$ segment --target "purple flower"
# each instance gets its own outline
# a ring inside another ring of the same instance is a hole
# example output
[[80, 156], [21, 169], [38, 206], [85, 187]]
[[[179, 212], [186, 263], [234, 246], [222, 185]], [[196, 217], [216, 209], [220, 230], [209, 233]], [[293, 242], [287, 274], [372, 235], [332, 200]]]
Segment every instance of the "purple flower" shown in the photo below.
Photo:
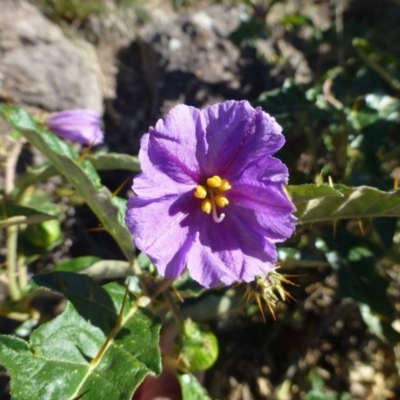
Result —
[[133, 189], [137, 196], [129, 199], [125, 221], [134, 238], [136, 246], [150, 257], [161, 275], [169, 278], [178, 277], [186, 266], [192, 278], [207, 288], [222, 282], [227, 285], [240, 280], [250, 282], [258, 275], [265, 275], [274, 268], [277, 257], [275, 243], [283, 241], [293, 234], [295, 218], [291, 214], [295, 209], [282, 187], [288, 182], [287, 166], [271, 156], [285, 143], [281, 128], [274, 119], [259, 108], [253, 109], [247, 101], [227, 101], [202, 110], [184, 105], [177, 106], [147, 134], [143, 136], [139, 155], [143, 173], [134, 179]]
[[96, 145], [102, 143], [104, 139], [104, 135], [101, 126], [101, 115], [96, 111], [88, 109], [76, 109], [74, 110], [69, 110], [56, 113], [49, 117], [47, 121], [48, 129], [62, 138], [88, 145]]

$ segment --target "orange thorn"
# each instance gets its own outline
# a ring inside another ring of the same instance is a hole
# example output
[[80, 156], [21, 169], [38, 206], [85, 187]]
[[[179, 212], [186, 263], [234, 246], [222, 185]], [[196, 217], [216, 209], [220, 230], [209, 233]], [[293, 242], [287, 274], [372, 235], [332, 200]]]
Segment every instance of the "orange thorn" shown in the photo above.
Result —
[[363, 238], [364, 236], [365, 238], [365, 232], [363, 224], [364, 223], [360, 220], [358, 220], [358, 224]]
[[40, 130], [41, 128], [41, 132], [39, 133], [43, 133], [44, 129], [45, 131], [47, 127], [47, 122], [46, 124], [48, 113], [44, 112], [42, 112], [38, 118], [38, 122], [37, 120]]
[[[267, 304], [272, 315], [274, 320], [276, 321], [276, 316], [272, 307], [269, 301], [266, 301]], [[264, 320], [265, 322], [265, 317]]]
[[181, 303], [184, 303], [184, 299], [183, 298], [177, 289], [172, 285], [171, 286], [171, 287], [178, 299]]
[[131, 180], [131, 177], [127, 177], [117, 188], [112, 194], [112, 197], [115, 197], [122, 189], [129, 180]]
[[88, 147], [84, 149], [84, 150], [79, 157], [76, 162], [79, 164], [81, 163], [90, 151], [93, 146], [93, 142], [94, 143], [93, 141]]
[[[288, 292], [289, 291], [284, 290], [285, 297], [286, 295], [287, 297], [288, 298], [296, 302], [298, 301]], [[294, 286], [298, 286], [300, 285], [296, 285]]]
[[106, 231], [106, 229], [102, 226], [99, 227], [86, 229], [85, 232], [95, 232]]
[[[256, 300], [258, 305], [264, 321], [266, 324], [266, 320], [262, 305], [260, 298], [258, 295], [255, 295]], [[273, 312], [273, 311], [269, 305], [268, 303], [268, 305], [275, 320], [276, 320], [275, 316]]]

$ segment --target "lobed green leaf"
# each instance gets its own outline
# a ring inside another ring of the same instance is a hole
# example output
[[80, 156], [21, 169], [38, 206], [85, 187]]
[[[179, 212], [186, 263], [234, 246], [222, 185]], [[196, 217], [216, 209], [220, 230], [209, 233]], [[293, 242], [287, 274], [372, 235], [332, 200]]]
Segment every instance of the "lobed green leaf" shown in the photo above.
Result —
[[158, 319], [146, 311], [138, 308], [137, 302], [128, 297], [125, 302], [126, 291], [124, 287], [114, 283], [100, 287], [88, 276], [64, 272], [37, 275], [34, 280], [37, 285], [60, 291], [69, 299], [65, 311], [52, 321], [41, 326], [33, 332], [29, 343], [14, 337], [0, 336], [0, 363], [4, 365], [11, 374], [11, 392], [14, 400], [39, 399], [43, 400], [76, 399], [81, 397], [87, 400], [108, 399], [131, 399], [134, 391], [148, 373], [159, 374], [161, 370], [161, 358], [158, 344], [160, 325]]
[[330, 195], [321, 198], [317, 198], [304, 202], [295, 202], [297, 209], [295, 214], [298, 218], [297, 223], [309, 223], [325, 221], [330, 221], [342, 219], [356, 219], [376, 217], [400, 217], [400, 190], [394, 190], [389, 192], [385, 192], [372, 187], [365, 186], [355, 187], [348, 187], [341, 185], [335, 185], [334, 189], [342, 196]]
[[87, 158], [97, 170], [127, 170], [135, 172], [141, 171], [140, 165], [138, 157], [126, 154], [116, 153], [108, 153], [97, 152], [97, 153], [88, 155]]
[[339, 191], [327, 184], [315, 185], [317, 184], [304, 184], [300, 185], [290, 185], [285, 188], [294, 204], [298, 204], [309, 201], [314, 199], [318, 199], [332, 196], [339, 197], [343, 196]]

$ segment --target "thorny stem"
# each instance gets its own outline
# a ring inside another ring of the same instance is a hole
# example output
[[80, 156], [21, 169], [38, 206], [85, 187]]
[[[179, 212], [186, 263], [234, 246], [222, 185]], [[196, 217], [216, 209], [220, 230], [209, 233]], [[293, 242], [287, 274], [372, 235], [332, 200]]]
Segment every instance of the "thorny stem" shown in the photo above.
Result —
[[18, 300], [20, 297], [20, 289], [17, 284], [16, 277], [17, 256], [16, 258], [17, 251], [18, 225], [13, 225], [8, 227], [6, 231], [7, 237], [6, 245], [7, 247], [7, 251], [6, 262], [7, 266], [8, 286], [10, 297], [14, 300]]
[[[24, 265], [20, 265], [17, 261], [17, 249], [18, 229], [18, 225], [13, 225], [6, 228], [6, 240], [7, 254], [6, 258], [8, 282], [8, 286], [10, 297], [14, 300], [18, 300], [21, 295], [21, 287], [18, 286], [17, 281], [17, 275], [20, 276], [20, 283], [26, 280], [26, 270]], [[14, 183], [17, 160], [22, 146], [21, 142], [17, 140], [12, 145], [7, 157], [5, 167], [5, 196], [6, 198], [12, 194], [14, 187]]]
[[17, 259], [17, 260], [18, 281], [20, 290], [24, 290], [26, 287], [28, 283], [28, 279], [27, 270], [25, 262], [25, 257], [20, 255]]
[[16, 166], [19, 154], [21, 150], [22, 144], [21, 142], [17, 140], [12, 144], [11, 148], [8, 153], [6, 161], [5, 170], [5, 186], [4, 190], [6, 196], [10, 196], [14, 189], [14, 185]]

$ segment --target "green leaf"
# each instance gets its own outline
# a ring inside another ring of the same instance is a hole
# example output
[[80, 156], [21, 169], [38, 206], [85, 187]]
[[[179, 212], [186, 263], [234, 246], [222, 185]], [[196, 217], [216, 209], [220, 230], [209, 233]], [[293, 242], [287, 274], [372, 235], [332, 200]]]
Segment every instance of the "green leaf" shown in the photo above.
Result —
[[49, 159], [62, 175], [74, 186], [76, 190], [96, 215], [99, 219], [103, 226], [117, 242], [128, 260], [133, 260], [134, 253], [134, 249], [131, 236], [121, 218], [121, 209], [120, 204], [117, 204], [109, 190], [101, 184], [100, 179], [94, 167], [87, 159], [83, 159], [78, 163], [79, 158], [78, 154], [73, 151], [68, 144], [52, 133], [43, 129], [38, 123], [31, 118], [27, 112], [20, 108], [16, 107], [9, 107], [5, 105], [0, 105], [0, 113], [11, 126], [16, 129], [31, 143], [35, 146]]
[[385, 120], [399, 122], [400, 120], [400, 100], [397, 99], [388, 95], [378, 94], [368, 94], [365, 99], [368, 106], [373, 109], [377, 111], [380, 118]]
[[394, 310], [387, 296], [388, 281], [378, 274], [375, 267], [376, 260], [372, 257], [365, 256], [354, 262], [341, 261], [336, 267], [339, 285], [337, 295], [342, 298], [347, 297], [352, 297], [359, 305], [362, 318], [372, 332], [382, 339], [386, 338], [395, 344], [400, 341], [400, 334], [393, 329], [390, 323], [393, 319], [394, 314]]
[[314, 101], [307, 98], [305, 90], [297, 85], [293, 80], [287, 79], [284, 83], [282, 87], [262, 93], [257, 101], [257, 105], [260, 105], [264, 110], [283, 122], [285, 118], [292, 117], [296, 114], [314, 119], [322, 117], [326, 117], [330, 116], [327, 111], [318, 108]]
[[53, 268], [53, 272], [60, 271], [73, 272], [77, 272], [84, 269], [89, 267], [95, 263], [96, 262], [101, 260], [101, 258], [93, 256], [81, 256], [83, 257], [78, 257], [56, 265], [54, 269]]
[[24, 233], [28, 241], [35, 246], [44, 248], [48, 249], [54, 246], [62, 241], [63, 235], [60, 224], [58, 220], [52, 220], [48, 221], [45, 221], [38, 224], [29, 224]]
[[130, 273], [134, 273], [133, 266], [131, 262], [120, 260], [100, 260], [80, 271], [96, 280], [113, 279], [123, 279], [127, 277]]
[[181, 374], [183, 375], [178, 375], [179, 381], [181, 385], [182, 391], [182, 400], [212, 400], [207, 394], [206, 390], [192, 374]]
[[126, 154], [116, 153], [105, 153], [99, 152], [92, 154], [88, 154], [87, 158], [97, 170], [127, 170], [135, 172], [139, 172], [141, 170], [139, 161], [138, 157]]
[[57, 175], [57, 170], [51, 163], [47, 162], [41, 165], [27, 168], [26, 172], [19, 177], [15, 181], [15, 185], [20, 191], [24, 191], [28, 186], [34, 185], [38, 183], [46, 180], [53, 176]]
[[7, 203], [3, 203], [1, 207], [0, 220], [0, 229], [3, 228], [14, 225], [29, 224], [34, 224], [55, 219], [57, 218], [50, 214], [44, 213], [33, 208]]
[[182, 361], [184, 368], [192, 372], [203, 371], [211, 367], [215, 362], [218, 356], [218, 342], [216, 337], [213, 332], [202, 327], [188, 318], [184, 323], [183, 328], [180, 355], [179, 357]]
[[351, 398], [350, 394], [345, 392], [346, 393], [336, 393], [326, 389], [325, 387], [325, 383], [322, 377], [318, 373], [318, 372], [312, 369], [309, 379], [311, 380], [311, 384], [312, 388], [306, 395], [303, 400], [350, 400]]
[[82, 397], [86, 400], [111, 399], [131, 399], [134, 391], [148, 373], [159, 374], [161, 370], [161, 359], [158, 345], [160, 324], [157, 319], [148, 312], [137, 307], [137, 302], [128, 296], [124, 287], [114, 283], [100, 287], [91, 279], [86, 276], [63, 272], [35, 276], [34, 280], [36, 284], [55, 290], [61, 291], [69, 300], [63, 313], [50, 322], [41, 326], [32, 333], [29, 343], [13, 337], [0, 336], [0, 361], [11, 374], [11, 392], [14, 400], [40, 399], [45, 400], [74, 399]]
[[374, 217], [400, 217], [400, 190], [396, 190], [388, 192], [381, 191], [372, 187], [363, 186], [357, 187], [348, 187], [341, 185], [334, 185], [334, 188], [342, 195], [341, 197], [333, 196], [325, 197], [295, 204], [298, 211], [294, 214], [298, 217], [297, 224], [325, 221], [331, 221], [341, 219], [356, 219]]
[[343, 196], [340, 192], [329, 185], [325, 184], [318, 185], [314, 184], [304, 184], [300, 185], [290, 185], [285, 188], [294, 204], [298, 204], [309, 201], [315, 199], [319, 199], [331, 196], [341, 197]]

